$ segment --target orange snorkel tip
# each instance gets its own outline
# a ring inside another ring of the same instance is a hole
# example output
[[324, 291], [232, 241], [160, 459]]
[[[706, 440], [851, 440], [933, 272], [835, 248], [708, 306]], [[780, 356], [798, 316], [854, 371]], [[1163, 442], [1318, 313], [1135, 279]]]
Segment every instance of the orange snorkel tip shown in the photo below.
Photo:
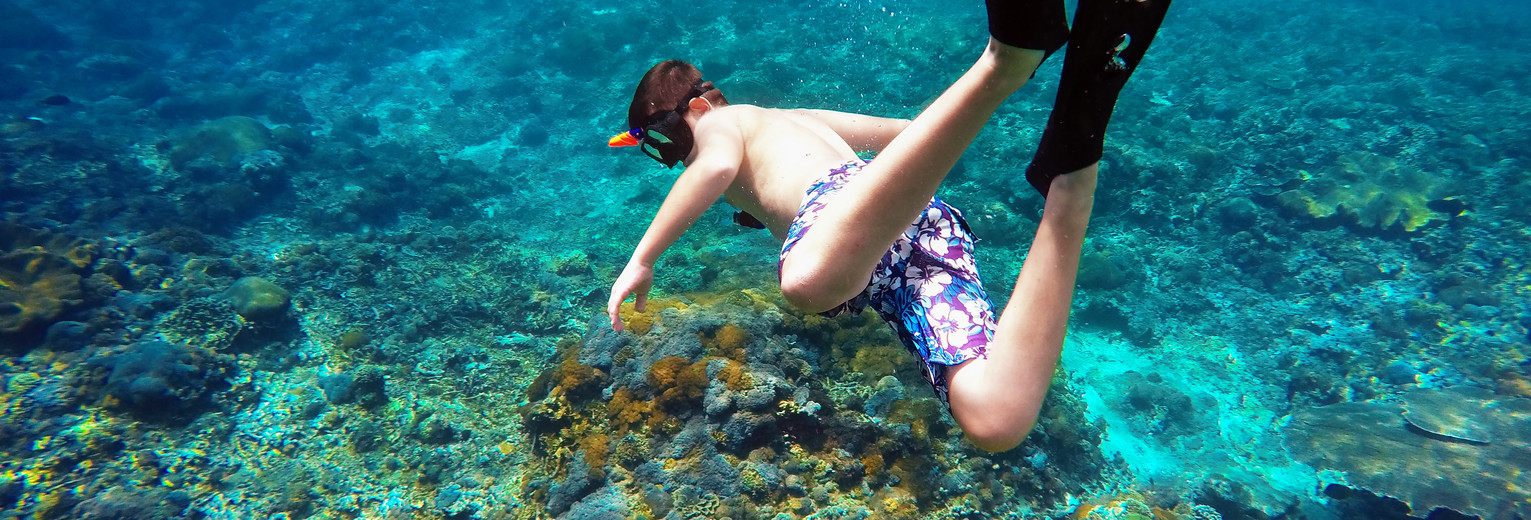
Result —
[[635, 146], [640, 144], [639, 135], [641, 130], [636, 128], [631, 130], [618, 134], [610, 138], [608, 142], [608, 147], [620, 147]]

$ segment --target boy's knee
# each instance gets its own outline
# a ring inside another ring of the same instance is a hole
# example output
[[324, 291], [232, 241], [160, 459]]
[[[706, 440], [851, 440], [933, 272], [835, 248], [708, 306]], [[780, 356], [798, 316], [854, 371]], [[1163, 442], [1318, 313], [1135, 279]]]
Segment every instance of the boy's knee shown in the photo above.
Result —
[[1024, 421], [983, 421], [979, 424], [971, 424], [979, 421], [968, 421], [968, 423], [958, 420], [968, 438], [976, 447], [992, 453], [1004, 452], [1014, 448], [1021, 444], [1029, 434], [1034, 425], [1034, 420]]
[[798, 257], [781, 265], [781, 290], [788, 303], [802, 311], [815, 313], [827, 311], [849, 299], [854, 293], [845, 296], [841, 283], [824, 268], [822, 264]]
[[1002, 391], [996, 395], [987, 388], [973, 386], [971, 378], [956, 378], [949, 372], [949, 390], [948, 397], [953, 417], [973, 444], [981, 449], [996, 453], [1010, 450], [1022, 443], [1033, 428], [1037, 420], [1039, 409], [1034, 405], [1015, 401], [1012, 391]]
[[815, 313], [827, 311], [837, 304], [827, 304], [823, 288], [812, 273], [801, 270], [790, 270], [784, 265], [781, 275], [781, 290], [786, 301], [794, 307], [802, 311]]

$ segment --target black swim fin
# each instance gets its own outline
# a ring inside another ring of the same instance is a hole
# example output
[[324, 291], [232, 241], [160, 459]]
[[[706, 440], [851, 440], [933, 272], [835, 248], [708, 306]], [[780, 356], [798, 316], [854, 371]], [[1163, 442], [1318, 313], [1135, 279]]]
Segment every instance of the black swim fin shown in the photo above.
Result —
[[989, 29], [992, 36], [1002, 43], [1019, 48], [1041, 50], [1048, 56], [1063, 46], [1070, 36], [1064, 0], [986, 0]]
[[1060, 175], [1079, 170], [1096, 162], [1102, 157], [1104, 134], [1114, 109], [1119, 93], [1153, 41], [1169, 7], [1171, 0], [1081, 0], [1075, 15], [1055, 104], [1034, 158], [1026, 173], [1027, 179], [1045, 198], [1052, 179]]

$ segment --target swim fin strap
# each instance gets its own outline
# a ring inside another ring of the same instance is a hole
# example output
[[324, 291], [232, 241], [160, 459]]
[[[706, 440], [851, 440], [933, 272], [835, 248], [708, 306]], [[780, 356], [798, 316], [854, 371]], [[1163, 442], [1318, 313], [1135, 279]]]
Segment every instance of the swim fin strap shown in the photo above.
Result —
[[989, 29], [992, 36], [1002, 43], [1019, 48], [1041, 50], [1048, 56], [1063, 46], [1069, 36], [1066, 8], [1063, 0], [986, 0]]

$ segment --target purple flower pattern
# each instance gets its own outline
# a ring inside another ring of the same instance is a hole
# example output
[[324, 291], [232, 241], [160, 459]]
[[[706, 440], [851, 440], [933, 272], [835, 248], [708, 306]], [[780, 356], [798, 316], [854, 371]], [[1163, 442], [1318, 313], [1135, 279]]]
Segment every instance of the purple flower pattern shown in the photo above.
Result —
[[[845, 312], [858, 313], [870, 306], [894, 328], [906, 348], [920, 359], [922, 370], [940, 398], [945, 403], [947, 386], [944, 367], [984, 356], [996, 328], [992, 304], [983, 289], [973, 257], [973, 236], [959, 210], [934, 197], [925, 211], [890, 248], [877, 265], [866, 289], [850, 300], [822, 314], [832, 317]], [[832, 202], [834, 194], [868, 163], [857, 161], [832, 169], [809, 188], [797, 217], [790, 228], [781, 253], [782, 260], [818, 218], [818, 212]]]

